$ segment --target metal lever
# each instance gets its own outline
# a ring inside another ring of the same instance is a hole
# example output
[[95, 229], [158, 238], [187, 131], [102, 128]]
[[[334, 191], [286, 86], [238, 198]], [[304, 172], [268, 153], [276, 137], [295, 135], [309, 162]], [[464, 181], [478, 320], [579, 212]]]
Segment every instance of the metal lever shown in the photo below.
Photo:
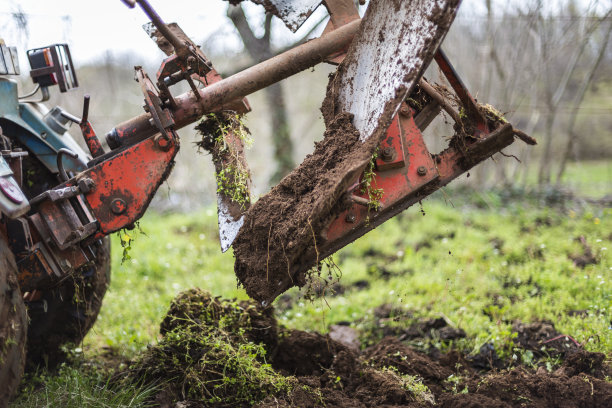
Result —
[[90, 96], [85, 94], [84, 99], [83, 112], [81, 120], [79, 124], [83, 137], [93, 158], [99, 157], [105, 153], [103, 148], [91, 124], [88, 120], [88, 116], [90, 100]]
[[[150, 4], [145, 0], [131, 0], [139, 4], [142, 9], [159, 31], [173, 46], [177, 55], [181, 57], [187, 57], [191, 54], [186, 44], [182, 41], [170, 30]], [[123, 0], [126, 1], [130, 0]]]
[[67, 119], [79, 125], [85, 142], [93, 158], [103, 155], [105, 152], [91, 124], [88, 120], [88, 117], [90, 98], [89, 94], [84, 96], [83, 114], [81, 119], [67, 112], [62, 111], [61, 115]]

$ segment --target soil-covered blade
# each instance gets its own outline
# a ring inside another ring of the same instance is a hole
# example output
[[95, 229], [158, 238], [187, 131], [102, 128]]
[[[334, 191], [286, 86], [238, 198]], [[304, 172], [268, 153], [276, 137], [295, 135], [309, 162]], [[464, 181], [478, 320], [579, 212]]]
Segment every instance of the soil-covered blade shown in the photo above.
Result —
[[315, 9], [321, 4], [322, 0], [250, 0], [254, 3], [262, 5], [266, 8], [266, 11], [280, 18], [290, 30], [294, 32], [298, 30], [301, 25], [307, 20]]
[[306, 284], [306, 271], [321, 261], [318, 250], [325, 241], [325, 230], [334, 218], [347, 208], [347, 191], [363, 171], [383, 137], [401, 103], [416, 83], [430, 62], [448, 30], [455, 16], [460, 0], [378, 0], [370, 3], [357, 34], [344, 60], [331, 80], [322, 109], [327, 129], [323, 141], [316, 144], [315, 150], [302, 164], [286, 177], [270, 192], [258, 200], [245, 215], [244, 223], [234, 243], [235, 273], [250, 296], [265, 303], [270, 302], [291, 286], [300, 286]]

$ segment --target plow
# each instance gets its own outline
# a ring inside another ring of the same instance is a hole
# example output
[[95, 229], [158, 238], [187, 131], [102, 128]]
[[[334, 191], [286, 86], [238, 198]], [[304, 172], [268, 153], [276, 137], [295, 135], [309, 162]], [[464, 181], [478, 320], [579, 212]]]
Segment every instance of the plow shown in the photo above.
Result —
[[[201, 146], [210, 152], [216, 171], [220, 247], [224, 252], [233, 247], [236, 276], [251, 297], [265, 306], [292, 286], [304, 286], [309, 272], [332, 254], [439, 189], [518, 139], [533, 145], [535, 141], [509, 124], [494, 108], [476, 102], [442, 48], [459, 6], [459, 0], [372, 1], [361, 17], [354, 0], [254, 0], [295, 32], [322, 3], [330, 17], [322, 35], [224, 79], [204, 52], [175, 24], [166, 24], [146, 0], [122, 0], [129, 8], [139, 7], [152, 21], [144, 27], [166, 56], [154, 78], [135, 66], [135, 78], [143, 94], [143, 114], [120, 123], [104, 135], [98, 135], [89, 119], [89, 96], [85, 97], [79, 117], [58, 107], [49, 110], [43, 103], [49, 96], [49, 87], [57, 85], [62, 93], [78, 85], [68, 46], [63, 43], [28, 51], [31, 78], [42, 94], [41, 101], [18, 95], [17, 84], [8, 77], [19, 73], [15, 49], [2, 45], [0, 120], [0, 208], [2, 215], [0, 226], [0, 342], [0, 384], [7, 384], [0, 394], [1, 407], [17, 387], [26, 361], [32, 366], [57, 363], [63, 343], [81, 341], [95, 320], [110, 278], [108, 235], [132, 227], [145, 213], [156, 192], [172, 171], [180, 145], [179, 129], [195, 123], [203, 137]], [[241, 118], [252, 110], [246, 96], [321, 63], [338, 66], [330, 78], [321, 109], [327, 130], [307, 159], [252, 205]], [[424, 130], [441, 114], [454, 125], [447, 149], [433, 155], [424, 141]], [[433, 61], [450, 85], [444, 88], [424, 78], [424, 72]], [[82, 150], [67, 132], [71, 123], [78, 125], [88, 151]], [[177, 95], [172, 86], [186, 81], [190, 91]]]

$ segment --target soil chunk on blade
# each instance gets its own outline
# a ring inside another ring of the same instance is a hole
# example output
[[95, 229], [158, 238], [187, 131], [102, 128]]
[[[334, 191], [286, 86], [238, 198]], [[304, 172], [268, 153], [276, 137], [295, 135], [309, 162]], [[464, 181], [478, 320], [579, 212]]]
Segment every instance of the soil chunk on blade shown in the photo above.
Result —
[[250, 208], [234, 244], [236, 275], [250, 297], [267, 304], [291, 286], [302, 286], [306, 283], [305, 272], [323, 260], [322, 256], [330, 254], [319, 250], [325, 243], [325, 229], [338, 214], [348, 207], [347, 189], [355, 183], [381, 141], [399, 107], [431, 60], [454, 18], [459, 0], [423, 0], [415, 1], [383, 0], [370, 3], [363, 18], [355, 41], [351, 44], [346, 57], [330, 80], [322, 110], [327, 130], [322, 141], [316, 144], [314, 152], [306, 158], [304, 162]]
[[[286, 177], [266, 195], [259, 199], [247, 213], [244, 224], [234, 243], [235, 273], [251, 298], [261, 301], [271, 301], [282, 291], [293, 285], [305, 285], [304, 271], [318, 263], [317, 248], [324, 240], [321, 234], [330, 221], [348, 206], [349, 202], [345, 199], [347, 190], [368, 163], [379, 141], [373, 137], [364, 143], [359, 140], [359, 133], [351, 123], [352, 115], [342, 112], [332, 119], [321, 142], [316, 143], [314, 153], [308, 156], [301, 165]], [[306, 266], [300, 269], [302, 273], [294, 276], [294, 265]]]

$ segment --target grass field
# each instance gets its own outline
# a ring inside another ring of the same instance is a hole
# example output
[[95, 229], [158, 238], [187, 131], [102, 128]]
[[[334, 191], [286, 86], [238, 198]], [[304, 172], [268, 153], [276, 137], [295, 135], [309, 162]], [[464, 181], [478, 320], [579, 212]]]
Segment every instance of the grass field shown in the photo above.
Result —
[[[468, 336], [454, 341], [412, 345], [418, 347], [454, 348], [467, 353], [476, 352], [484, 343], [492, 343], [500, 356], [530, 363], [515, 346], [511, 329], [514, 322], [552, 321], [559, 332], [571, 336], [587, 350], [608, 353], [612, 350], [612, 209], [563, 201], [550, 205], [541, 196], [515, 195], [510, 191], [480, 193], [448, 191], [406, 211], [333, 256], [342, 276], [337, 284], [325, 292], [325, 296], [311, 302], [300, 298], [300, 291], [294, 288], [277, 301], [279, 322], [287, 327], [326, 332], [331, 323], [348, 322], [360, 331], [364, 345], [375, 340], [381, 334], [373, 325], [375, 308], [387, 303], [411, 317], [392, 324], [408, 326], [421, 318], [442, 317]], [[118, 390], [105, 386], [107, 376], [101, 364], [110, 354], [114, 360], [128, 359], [158, 340], [159, 324], [172, 298], [182, 290], [198, 287], [227, 298], [246, 298], [245, 292], [236, 286], [231, 252], [220, 254], [215, 209], [211, 208], [194, 214], [161, 215], [150, 213], [140, 222], [140, 229], [113, 240], [113, 278], [98, 321], [83, 343], [73, 348], [74, 362], [63, 367], [58, 375], [42, 372], [24, 382], [25, 393], [14, 403], [15, 407], [38, 406], [141, 406], [150, 389]], [[580, 267], [571, 259], [592, 252], [595, 263]], [[112, 398], [121, 402], [99, 405], [99, 401]], [[131, 244], [122, 261], [123, 247], [130, 239]], [[76, 388], [74, 396], [61, 391]], [[138, 397], [127, 404], [131, 394]]]

